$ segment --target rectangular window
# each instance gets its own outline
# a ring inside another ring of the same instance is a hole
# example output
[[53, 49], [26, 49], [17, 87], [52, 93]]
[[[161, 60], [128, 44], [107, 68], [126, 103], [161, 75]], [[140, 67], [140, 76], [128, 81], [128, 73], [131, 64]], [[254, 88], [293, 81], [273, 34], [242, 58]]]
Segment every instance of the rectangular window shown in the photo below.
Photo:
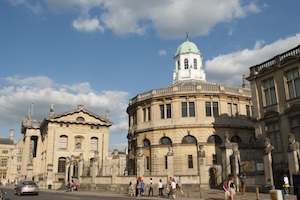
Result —
[[160, 105], [160, 119], [165, 119], [164, 105], [162, 105], [164, 104]]
[[211, 102], [206, 102], [206, 116], [210, 117], [211, 115], [212, 117], [211, 108]]
[[299, 72], [298, 68], [295, 68], [290, 70], [285, 73], [286, 76], [286, 80], [288, 88], [289, 95], [289, 99], [292, 99], [300, 96], [300, 83]]
[[165, 165], [165, 169], [168, 169], [168, 158], [167, 160], [168, 156], [165, 156], [165, 163], [164, 161]]
[[238, 111], [237, 104], [233, 104], [233, 115], [237, 117], [238, 115]]
[[67, 149], [68, 137], [66, 136], [61, 136], [60, 139], [59, 145], [59, 149]]
[[143, 121], [146, 122], [146, 118], [147, 120], [146, 115], [147, 115], [146, 108], [143, 108]]
[[296, 116], [296, 117], [291, 118], [291, 127], [292, 133], [294, 133], [296, 141], [300, 141], [300, 116]]
[[182, 105], [182, 117], [187, 117], [187, 102], [183, 102], [181, 103]]
[[8, 154], [8, 150], [2, 150], [3, 155], [4, 154]]
[[228, 116], [232, 116], [232, 104], [231, 103], [227, 103], [228, 111]]
[[250, 106], [248, 105], [246, 105], [246, 115], [247, 117], [251, 117], [250, 108]]
[[182, 117], [194, 117], [195, 115], [195, 106], [194, 102], [182, 102]]
[[1, 158], [0, 166], [2, 167], [6, 167], [7, 165], [7, 160], [8, 162], [7, 158]]
[[211, 116], [213, 115], [215, 117], [219, 116], [218, 102], [206, 102], [206, 116], [210, 117]]
[[167, 108], [166, 113], [167, 111], [166, 115], [167, 113], [167, 118], [171, 118], [171, 112], [172, 114], [171, 109], [171, 104], [166, 104], [166, 110]]
[[265, 104], [266, 106], [273, 105], [277, 103], [276, 96], [276, 92], [275, 87], [274, 78], [270, 78], [268, 79], [263, 81], [263, 87], [265, 99]]
[[191, 168], [189, 169], [193, 168], [193, 156], [192, 155], [188, 155], [188, 168]]
[[93, 137], [92, 139], [91, 137], [90, 150], [93, 151], [97, 151], [98, 149], [98, 138]]
[[195, 107], [194, 102], [189, 102], [189, 116], [191, 117], [195, 117]]
[[151, 121], [151, 109], [152, 108], [148, 107], [148, 121]]
[[146, 169], [149, 170], [150, 168], [150, 157], [148, 155], [146, 158]]
[[279, 152], [283, 151], [282, 150], [281, 141], [280, 133], [279, 124], [278, 122], [272, 122], [274, 123], [270, 123], [266, 126], [268, 126], [268, 133], [271, 143], [274, 147], [274, 151]]
[[219, 115], [218, 102], [213, 102], [213, 113], [214, 117], [220, 116]]

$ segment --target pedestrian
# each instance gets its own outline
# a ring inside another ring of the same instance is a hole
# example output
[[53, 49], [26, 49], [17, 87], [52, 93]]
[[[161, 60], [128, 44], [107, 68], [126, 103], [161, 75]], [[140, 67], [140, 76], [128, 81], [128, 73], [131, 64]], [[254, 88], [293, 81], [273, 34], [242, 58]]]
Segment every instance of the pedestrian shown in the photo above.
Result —
[[140, 195], [141, 197], [144, 196], [145, 183], [144, 183], [142, 179], [141, 178], [140, 187]]
[[135, 186], [136, 191], [135, 196], [138, 197], [140, 192], [140, 188], [139, 179], [137, 179], [136, 184], [136, 188]]
[[283, 180], [283, 184], [284, 182], [283, 186], [285, 195], [288, 196], [289, 194], [289, 190], [290, 186], [288, 177], [285, 173]]
[[168, 194], [168, 198], [171, 194], [171, 188], [172, 178], [171, 176], [167, 182], [167, 189], [169, 190]]
[[68, 181], [67, 186], [68, 192], [72, 191], [71, 190], [71, 183], [72, 182]]
[[79, 190], [80, 182], [78, 178], [77, 178], [75, 182], [75, 190], [78, 191]]
[[246, 191], [246, 174], [244, 173], [240, 175], [241, 189], [241, 194], [244, 195]]
[[152, 196], [153, 198], [153, 187], [154, 183], [152, 179], [153, 178], [150, 178], [149, 185], [149, 191], [148, 195], [149, 197], [151, 192]]
[[234, 200], [234, 198], [236, 194], [236, 187], [234, 183], [234, 177], [231, 175], [230, 174], [228, 183], [230, 194], [231, 200]]
[[182, 185], [181, 176], [179, 176], [177, 180], [177, 190], [180, 191], [181, 194], [183, 195], [184, 194], [182, 189]]
[[229, 181], [227, 178], [225, 181], [224, 179], [223, 185], [225, 200], [229, 199], [227, 198], [230, 197], [230, 192], [229, 187], [230, 189], [229, 185]]
[[130, 197], [134, 196], [134, 187], [132, 183], [132, 182], [129, 183], [128, 192], [129, 196], [132, 196]]
[[176, 185], [177, 185], [174, 178], [173, 177], [171, 184], [171, 195], [173, 200], [176, 200], [176, 192], [177, 190]]
[[163, 194], [163, 190], [164, 188], [161, 178], [158, 183], [159, 195], [159, 196], [163, 197], [164, 195]]

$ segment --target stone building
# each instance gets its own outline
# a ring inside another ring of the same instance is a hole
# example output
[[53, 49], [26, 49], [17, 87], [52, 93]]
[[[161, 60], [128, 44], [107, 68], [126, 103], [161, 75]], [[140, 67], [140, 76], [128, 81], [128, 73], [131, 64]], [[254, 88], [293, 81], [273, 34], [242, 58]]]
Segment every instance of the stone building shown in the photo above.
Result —
[[102, 175], [103, 176], [111, 174], [111, 164], [109, 158], [108, 144], [109, 138], [109, 127], [113, 124], [109, 120], [87, 110], [83, 105], [79, 105], [76, 109], [60, 114], [55, 114], [53, 106], [50, 107], [50, 112], [48, 117], [41, 121], [32, 119], [29, 112], [26, 118], [22, 120], [22, 127], [21, 131], [23, 138], [17, 143], [13, 155], [21, 159], [16, 159], [14, 164], [17, 171], [15, 175], [17, 179], [29, 179], [38, 182], [41, 188], [59, 188], [63, 183], [72, 179], [94, 176]]
[[10, 131], [10, 137], [8, 138], [0, 138], [0, 180], [2, 183], [6, 183], [12, 180], [13, 178], [11, 175], [13, 167], [12, 169], [12, 167], [14, 158], [12, 155], [12, 154], [14, 147], [14, 141], [13, 139], [14, 135], [14, 131], [12, 128]]
[[[251, 85], [253, 108], [253, 117], [256, 119], [255, 124], [255, 132], [256, 136], [269, 138], [270, 142], [274, 148], [273, 147], [272, 155], [271, 172], [277, 175], [268, 174], [267, 176], [271, 175], [270, 180], [274, 180], [274, 183], [269, 183], [278, 188], [282, 187], [283, 174], [290, 174], [290, 181], [292, 184], [292, 175], [299, 173], [299, 147], [298, 149], [300, 138], [300, 79], [299, 75], [300, 63], [300, 45], [264, 62], [251, 67], [250, 70], [250, 75], [247, 79], [250, 81]], [[293, 134], [289, 136], [290, 132]]]
[[165, 88], [156, 89], [137, 95], [130, 100], [127, 110], [129, 117], [128, 146], [128, 173], [139, 176], [148, 177], [162, 176], [175, 177], [181, 176], [183, 183], [197, 184], [201, 182], [201, 187], [216, 187], [229, 173], [237, 174], [241, 172], [249, 172], [249, 179], [252, 184], [260, 183], [262, 178], [259, 174], [263, 173], [261, 152], [255, 153], [261, 150], [261, 144], [255, 136], [253, 123], [250, 119], [252, 115], [252, 101], [250, 89], [246, 87], [245, 78], [241, 88], [206, 82], [206, 75], [202, 65], [202, 55], [196, 45], [187, 38], [179, 47], [174, 55], [175, 65], [173, 76], [173, 83]]

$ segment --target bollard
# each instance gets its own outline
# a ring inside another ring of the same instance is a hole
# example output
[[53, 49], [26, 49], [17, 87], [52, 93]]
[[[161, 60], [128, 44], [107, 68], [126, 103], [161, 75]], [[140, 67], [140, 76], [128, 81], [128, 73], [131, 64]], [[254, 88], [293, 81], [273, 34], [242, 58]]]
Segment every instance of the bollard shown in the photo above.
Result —
[[259, 187], [256, 187], [256, 199], [259, 200]]

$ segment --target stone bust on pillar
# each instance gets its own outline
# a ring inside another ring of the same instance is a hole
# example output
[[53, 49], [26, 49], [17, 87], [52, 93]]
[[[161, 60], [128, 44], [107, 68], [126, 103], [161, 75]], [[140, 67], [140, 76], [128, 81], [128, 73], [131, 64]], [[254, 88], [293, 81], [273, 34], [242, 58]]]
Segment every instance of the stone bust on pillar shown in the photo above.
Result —
[[274, 148], [274, 147], [275, 146], [271, 145], [270, 140], [269, 138], [265, 138], [264, 141], [264, 147], [265, 145], [264, 151], [264, 155], [269, 155], [272, 151]]
[[225, 143], [230, 143], [229, 136], [229, 135], [228, 131], [225, 131], [224, 136], [225, 139]]
[[298, 160], [300, 158], [299, 155], [299, 141], [298, 143], [295, 139], [295, 137], [293, 133], [289, 133], [288, 136], [289, 145], [288, 146], [288, 152], [291, 152], [296, 151], [297, 153]]

